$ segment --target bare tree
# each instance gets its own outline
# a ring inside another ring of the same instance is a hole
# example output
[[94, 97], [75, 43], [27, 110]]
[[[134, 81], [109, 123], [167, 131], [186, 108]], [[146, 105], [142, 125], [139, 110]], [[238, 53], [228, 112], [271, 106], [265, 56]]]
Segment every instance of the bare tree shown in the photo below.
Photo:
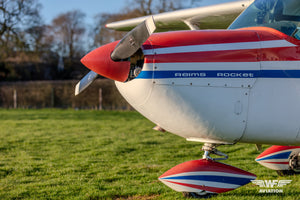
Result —
[[165, 12], [172, 11], [184, 8], [183, 0], [158, 0], [158, 2], [156, 4], [156, 12], [159, 13]]
[[79, 53], [81, 53], [77, 50], [80, 49], [80, 44], [81, 38], [85, 32], [86, 29], [84, 25], [85, 25], [84, 20], [85, 14], [78, 10], [74, 10], [60, 15], [53, 20], [52, 23], [52, 28], [54, 33], [57, 40], [57, 44], [58, 50], [63, 55], [67, 55], [70, 60], [72, 60]]
[[111, 21], [116, 21], [124, 19], [122, 14], [111, 14], [103, 13], [105, 14], [100, 14], [96, 16], [95, 17], [95, 23], [94, 27], [91, 31], [90, 33], [90, 37], [94, 39], [92, 44], [91, 47], [91, 48], [95, 48], [100, 46], [111, 42], [121, 38], [126, 34], [123, 32], [111, 30], [106, 28], [105, 25], [106, 24]]
[[132, 0], [134, 1], [130, 4], [132, 5], [136, 5], [137, 8], [143, 17], [145, 15], [149, 15], [153, 14], [153, 11], [152, 10], [154, 1], [152, 0]]
[[131, 0], [129, 4], [130, 6], [125, 7], [122, 12], [114, 14], [108, 14], [106, 13], [97, 15], [95, 18], [95, 25], [91, 33], [91, 35], [94, 39], [93, 47], [96, 47], [121, 38], [125, 34], [122, 32], [105, 29], [105, 24], [110, 23], [108, 22], [116, 21], [133, 18], [148, 15], [179, 9], [183, 8], [183, 0]]
[[9, 56], [12, 51], [20, 48], [24, 48], [26, 37], [23, 31], [24, 28], [31, 26], [36, 23], [39, 18], [40, 20], [39, 13], [39, 5], [36, 0], [0, 0], [0, 43], [1, 47], [0, 53], [0, 57], [4, 58]]
[[48, 26], [43, 24], [39, 24], [41, 25], [36, 25], [28, 28], [26, 31], [27, 35], [26, 40], [28, 43], [29, 50], [36, 59], [43, 60], [49, 60], [50, 56], [45, 54], [52, 54], [51, 50], [54, 42], [54, 38], [52, 34], [47, 34], [51, 31], [51, 27]]
[[186, 2], [182, 0], [132, 0], [130, 4], [133, 9], [131, 7], [131, 10], [135, 10], [139, 12], [141, 16], [149, 15], [154, 14], [160, 13], [164, 12], [177, 10], [182, 8], [185, 6], [183, 6]]

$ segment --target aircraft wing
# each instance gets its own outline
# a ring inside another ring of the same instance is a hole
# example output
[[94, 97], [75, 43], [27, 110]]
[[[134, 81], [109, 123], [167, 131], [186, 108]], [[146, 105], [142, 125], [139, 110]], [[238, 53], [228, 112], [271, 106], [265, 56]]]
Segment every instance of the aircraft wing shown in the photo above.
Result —
[[[153, 15], [157, 27], [157, 31], [162, 32], [162, 31], [179, 30], [185, 30], [189, 29], [193, 30], [202, 29], [226, 29], [238, 15], [255, 0], [240, 0], [232, 2], [219, 4], [208, 6], [193, 8], [180, 10]], [[114, 29], [120, 31], [129, 31], [148, 18], [150, 16], [145, 16], [137, 18], [119, 21], [106, 24], [106, 28]]]

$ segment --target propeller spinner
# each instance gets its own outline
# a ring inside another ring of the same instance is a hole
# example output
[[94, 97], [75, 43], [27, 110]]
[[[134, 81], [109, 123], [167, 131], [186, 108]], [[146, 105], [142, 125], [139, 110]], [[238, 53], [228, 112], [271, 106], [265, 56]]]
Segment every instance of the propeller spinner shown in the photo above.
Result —
[[132, 30], [126, 34], [124, 38], [118, 42], [118, 41], [102, 46], [96, 49], [89, 53], [80, 60], [87, 68], [91, 69], [94, 73], [90, 73], [85, 76], [76, 86], [75, 95], [77, 95], [89, 86], [97, 77], [95, 73], [99, 74], [103, 76], [116, 81], [125, 82], [128, 78], [130, 71], [130, 62], [128, 58], [134, 55], [139, 50], [142, 45], [150, 36], [154, 32], [156, 28], [154, 20], [152, 16], [151, 16]]

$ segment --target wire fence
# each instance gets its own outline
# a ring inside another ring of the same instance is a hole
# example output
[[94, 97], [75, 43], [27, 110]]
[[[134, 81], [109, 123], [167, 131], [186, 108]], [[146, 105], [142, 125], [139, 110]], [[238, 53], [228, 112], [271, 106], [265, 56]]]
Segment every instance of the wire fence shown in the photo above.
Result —
[[0, 108], [23, 108], [27, 109], [32, 108], [65, 108], [84, 109], [127, 110], [132, 110], [132, 108], [122, 97], [117, 90], [113, 81], [105, 79], [97, 79], [94, 83], [78, 96], [74, 96], [75, 86], [78, 82], [77, 80], [57, 81], [40, 81], [18, 82], [0, 82]]

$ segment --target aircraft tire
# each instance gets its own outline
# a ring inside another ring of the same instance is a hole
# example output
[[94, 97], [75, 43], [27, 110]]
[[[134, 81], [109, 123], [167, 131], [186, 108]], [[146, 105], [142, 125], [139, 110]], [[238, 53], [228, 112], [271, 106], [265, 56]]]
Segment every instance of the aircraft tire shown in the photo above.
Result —
[[216, 193], [206, 193], [204, 194], [192, 192], [183, 192], [183, 196], [187, 198], [192, 198], [203, 199], [207, 199], [217, 195]]

